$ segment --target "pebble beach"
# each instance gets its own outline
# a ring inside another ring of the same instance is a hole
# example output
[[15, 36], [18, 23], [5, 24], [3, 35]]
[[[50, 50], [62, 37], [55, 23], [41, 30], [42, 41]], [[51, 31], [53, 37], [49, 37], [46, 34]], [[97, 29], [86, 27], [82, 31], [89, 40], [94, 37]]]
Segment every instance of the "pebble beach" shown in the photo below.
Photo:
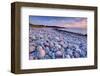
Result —
[[68, 58], [66, 59], [73, 58], [86, 58], [87, 56], [87, 36], [78, 34], [76, 34], [62, 30], [56, 29], [52, 27], [45, 28], [45, 27], [40, 28], [36, 28], [30, 27], [29, 30], [29, 60], [33, 60], [48, 59], [55, 59]]

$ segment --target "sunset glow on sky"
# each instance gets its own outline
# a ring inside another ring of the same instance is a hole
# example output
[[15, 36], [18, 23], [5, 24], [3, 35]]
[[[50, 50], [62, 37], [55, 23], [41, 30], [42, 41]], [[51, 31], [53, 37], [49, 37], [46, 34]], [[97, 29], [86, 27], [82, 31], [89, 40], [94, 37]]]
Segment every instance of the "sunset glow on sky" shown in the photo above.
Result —
[[87, 26], [87, 18], [83, 17], [61, 17], [47, 16], [29, 16], [29, 23], [32, 24], [40, 25], [53, 26], [65, 27], [78, 28], [85, 28], [86, 30]]

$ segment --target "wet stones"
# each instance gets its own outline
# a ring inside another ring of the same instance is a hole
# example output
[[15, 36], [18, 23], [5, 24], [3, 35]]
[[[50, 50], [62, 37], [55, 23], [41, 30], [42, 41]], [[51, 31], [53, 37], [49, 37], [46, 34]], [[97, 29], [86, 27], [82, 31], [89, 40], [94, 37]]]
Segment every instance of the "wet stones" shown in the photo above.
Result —
[[86, 44], [87, 40], [86, 37], [74, 35], [75, 34], [65, 32], [63, 31], [58, 31], [51, 28], [30, 28], [29, 39], [29, 58], [30, 60], [39, 59], [52, 59], [67, 58], [82, 58], [87, 57], [87, 42]]

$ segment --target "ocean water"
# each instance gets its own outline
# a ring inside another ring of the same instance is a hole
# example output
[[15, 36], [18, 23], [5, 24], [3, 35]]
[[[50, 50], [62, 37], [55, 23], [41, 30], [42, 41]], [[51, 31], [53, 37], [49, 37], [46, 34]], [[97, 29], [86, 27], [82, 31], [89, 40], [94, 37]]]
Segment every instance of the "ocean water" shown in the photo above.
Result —
[[68, 31], [71, 32], [80, 34], [87, 35], [87, 29], [81, 28], [58, 28], [58, 30]]

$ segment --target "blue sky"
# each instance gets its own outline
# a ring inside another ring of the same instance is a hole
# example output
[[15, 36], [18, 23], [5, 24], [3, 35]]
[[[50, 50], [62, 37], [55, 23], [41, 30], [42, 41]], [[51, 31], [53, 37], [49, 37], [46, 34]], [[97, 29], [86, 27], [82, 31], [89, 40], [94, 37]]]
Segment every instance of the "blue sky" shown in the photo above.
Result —
[[53, 26], [65, 26], [63, 25], [74, 23], [79, 22], [85, 19], [87, 18], [85, 18], [81, 17], [83, 18], [75, 17], [61, 17], [47, 16], [29, 16], [29, 23], [38, 25], [42, 25]]

